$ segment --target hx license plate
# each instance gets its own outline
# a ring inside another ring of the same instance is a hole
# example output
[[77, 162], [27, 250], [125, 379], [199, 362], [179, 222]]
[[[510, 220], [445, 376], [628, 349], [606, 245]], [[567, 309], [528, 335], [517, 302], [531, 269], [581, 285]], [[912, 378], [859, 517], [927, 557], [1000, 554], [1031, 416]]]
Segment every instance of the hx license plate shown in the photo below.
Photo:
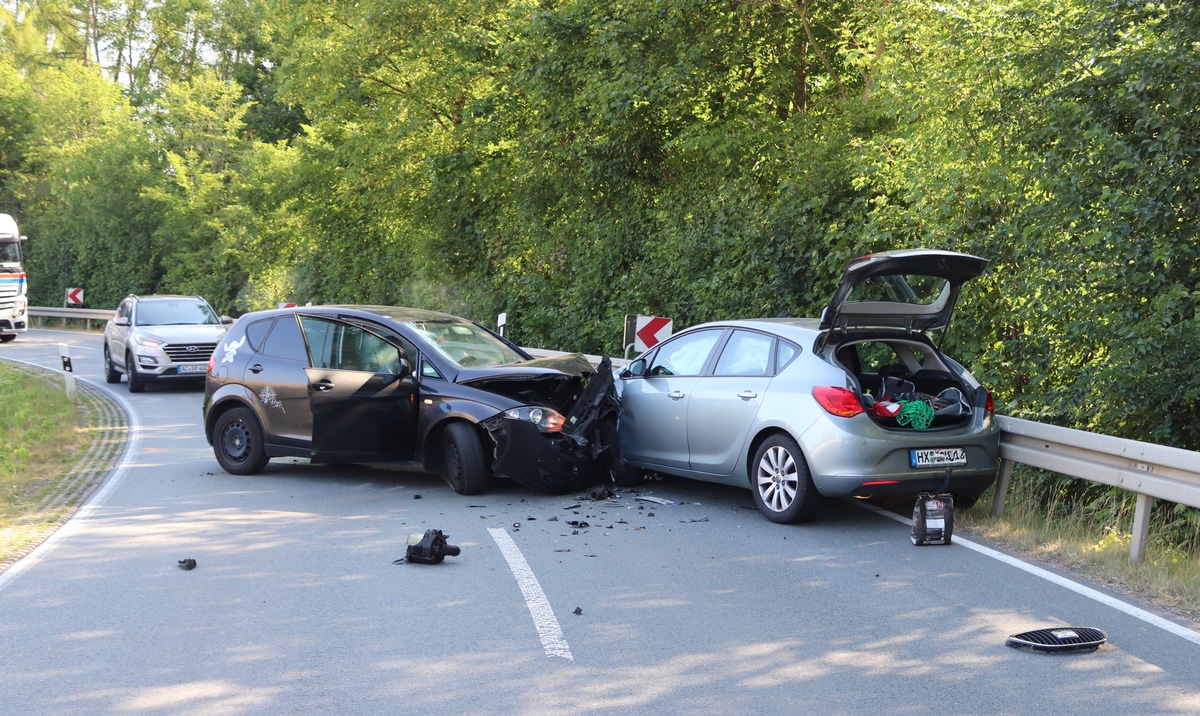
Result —
[[942, 467], [967, 466], [967, 458], [965, 450], [961, 448], [942, 448], [940, 449], [916, 449], [910, 450], [910, 467], [915, 468]]

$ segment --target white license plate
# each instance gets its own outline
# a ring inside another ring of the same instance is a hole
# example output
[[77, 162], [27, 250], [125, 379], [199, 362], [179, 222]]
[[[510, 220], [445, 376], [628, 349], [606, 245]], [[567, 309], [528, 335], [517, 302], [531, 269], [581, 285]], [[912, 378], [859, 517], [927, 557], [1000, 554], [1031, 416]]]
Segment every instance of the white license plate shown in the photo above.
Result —
[[177, 369], [179, 374], [196, 374], [205, 373], [207, 369], [207, 364], [180, 364]]
[[968, 463], [965, 450], [961, 448], [942, 448], [940, 449], [916, 449], [910, 450], [910, 467], [915, 468], [942, 467], [964, 466]]

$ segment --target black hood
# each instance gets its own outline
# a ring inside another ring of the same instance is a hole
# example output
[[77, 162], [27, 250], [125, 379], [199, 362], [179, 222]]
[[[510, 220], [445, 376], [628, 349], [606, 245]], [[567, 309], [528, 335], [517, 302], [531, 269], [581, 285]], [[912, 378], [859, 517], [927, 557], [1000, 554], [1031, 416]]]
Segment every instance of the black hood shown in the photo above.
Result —
[[535, 359], [516, 363], [494, 366], [462, 368], [455, 379], [455, 383], [464, 384], [509, 380], [522, 381], [545, 379], [551, 380], [566, 377], [573, 378], [591, 374], [595, 369], [583, 355], [577, 353]]

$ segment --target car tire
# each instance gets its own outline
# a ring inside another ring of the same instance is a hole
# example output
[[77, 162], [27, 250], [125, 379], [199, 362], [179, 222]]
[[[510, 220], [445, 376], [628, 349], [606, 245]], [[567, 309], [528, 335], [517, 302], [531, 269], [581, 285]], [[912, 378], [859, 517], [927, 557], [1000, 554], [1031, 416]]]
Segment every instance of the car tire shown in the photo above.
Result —
[[768, 437], [759, 447], [751, 465], [751, 485], [756, 505], [766, 518], [773, 522], [785, 524], [803, 522], [812, 519], [819, 509], [821, 498], [815, 487], [803, 455], [797, 443], [790, 436], [779, 434]]
[[103, 366], [106, 382], [110, 384], [120, 383], [121, 374], [116, 370], [112, 360], [109, 348], [106, 343], [103, 350]]
[[265, 451], [262, 430], [257, 419], [249, 409], [240, 407], [232, 409], [221, 415], [215, 426], [212, 441], [215, 455], [220, 465], [226, 472], [239, 475], [248, 475], [257, 473], [265, 467], [269, 459]]
[[443, 444], [447, 481], [456, 492], [463, 495], [471, 495], [481, 493], [486, 487], [488, 478], [487, 467], [480, 439], [476, 428], [469, 423], [460, 421], [452, 423], [446, 427], [443, 437]]
[[0, 336], [0, 343], [7, 343], [12, 341], [16, 339], [16, 334], [5, 334]]
[[125, 367], [128, 380], [128, 388], [130, 393], [142, 393], [145, 389], [145, 381], [142, 380], [137, 372], [136, 365], [131, 354], [127, 352], [125, 358]]

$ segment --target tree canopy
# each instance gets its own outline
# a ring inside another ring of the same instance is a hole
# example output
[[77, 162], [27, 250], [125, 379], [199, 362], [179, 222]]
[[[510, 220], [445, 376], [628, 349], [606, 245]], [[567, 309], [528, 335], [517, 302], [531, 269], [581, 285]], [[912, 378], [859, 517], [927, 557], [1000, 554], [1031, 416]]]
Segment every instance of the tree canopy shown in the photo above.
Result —
[[111, 307], [127, 292], [200, 292], [231, 315], [287, 301], [393, 303], [447, 310], [489, 324], [506, 311], [509, 335], [525, 345], [619, 355], [625, 314], [669, 315], [681, 327], [708, 319], [819, 313], [849, 258], [872, 251], [919, 246], [967, 251], [992, 260], [991, 269], [969, 287], [945, 342], [995, 392], [1000, 412], [1200, 450], [1200, 334], [1196, 208], [1200, 177], [1200, 7], [1188, 0], [1146, 3], [1127, 0], [885, 0], [418, 0], [360, 3], [320, 0], [8, 0], [0, 5], [0, 210], [16, 215], [27, 235], [32, 303], [55, 306], [66, 286], [85, 286], [90, 306]]

